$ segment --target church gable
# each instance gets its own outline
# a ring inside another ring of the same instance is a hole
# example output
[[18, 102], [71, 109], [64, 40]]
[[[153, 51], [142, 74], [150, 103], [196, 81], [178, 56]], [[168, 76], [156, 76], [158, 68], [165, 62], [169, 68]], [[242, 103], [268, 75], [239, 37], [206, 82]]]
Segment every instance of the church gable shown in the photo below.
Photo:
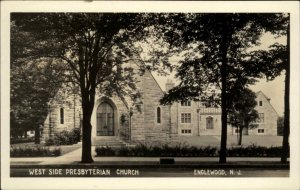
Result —
[[166, 138], [166, 133], [170, 133], [170, 107], [168, 106], [164, 106], [160, 105], [159, 100], [163, 97], [164, 93], [150, 72], [151, 71], [146, 71], [143, 76], [143, 99], [145, 122], [145, 130], [147, 137], [145, 138], [150, 138], [154, 140], [161, 140], [165, 138]]

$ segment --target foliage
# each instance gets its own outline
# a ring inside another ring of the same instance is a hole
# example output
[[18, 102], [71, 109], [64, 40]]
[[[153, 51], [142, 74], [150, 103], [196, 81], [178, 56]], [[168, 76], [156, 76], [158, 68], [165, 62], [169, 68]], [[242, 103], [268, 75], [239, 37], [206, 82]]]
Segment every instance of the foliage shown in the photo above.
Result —
[[242, 141], [242, 137], [243, 129], [245, 129], [257, 127], [257, 124], [253, 123], [254, 122], [259, 118], [259, 114], [255, 108], [257, 104], [256, 99], [256, 95], [252, 90], [245, 88], [241, 88], [238, 90], [236, 90], [234, 95], [233, 96], [232, 101], [233, 101], [231, 105], [230, 104], [229, 109], [228, 116], [229, 114], [228, 123], [230, 124], [238, 129], [239, 138], [238, 141], [238, 145], [241, 145]]
[[10, 84], [11, 86], [10, 91], [11, 109], [10, 116], [11, 126], [10, 128], [12, 137], [22, 136], [23, 133], [29, 130], [36, 130], [36, 143], [39, 143], [39, 128], [43, 123], [48, 113], [48, 102], [53, 98], [61, 84], [59, 81], [64, 72], [63, 65], [59, 62], [49, 58], [40, 58], [29, 56], [31, 41], [29, 40], [34, 40], [28, 33], [24, 32], [12, 21], [11, 24], [11, 46]]
[[74, 141], [76, 142], [80, 142], [81, 140], [81, 129], [79, 128], [74, 128], [71, 132], [72, 134], [70, 135], [74, 136]]
[[[205, 147], [201, 147], [189, 146], [181, 144], [178, 144], [174, 146], [170, 146], [166, 144], [159, 146], [148, 146], [144, 144], [140, 144], [135, 147], [111, 147], [107, 146], [103, 147], [96, 147], [95, 152], [96, 150], [96, 156], [117, 156], [140, 157], [215, 157], [219, 156], [219, 152], [217, 148], [209, 146]], [[232, 157], [281, 157], [281, 147], [270, 147], [256, 146], [255, 144], [245, 147], [232, 147], [227, 150], [227, 156]]]
[[34, 142], [34, 138], [32, 137], [28, 137], [26, 138], [11, 138], [10, 140], [10, 144], [16, 144], [25, 143]]
[[[166, 104], [170, 104], [175, 101], [190, 99], [206, 101], [211, 101], [222, 109], [221, 148], [220, 163], [226, 163], [227, 121], [227, 114], [229, 107], [233, 102], [232, 98], [234, 94], [238, 90], [256, 82], [256, 78], [260, 78], [267, 74], [270, 79], [274, 79], [278, 74], [277, 64], [261, 64], [261, 62], [254, 62], [250, 59], [251, 55], [251, 48], [259, 45], [259, 38], [267, 31], [280, 36], [281, 29], [285, 27], [283, 20], [284, 14], [268, 14], [246, 13], [220, 13], [210, 14], [172, 14], [165, 16], [162, 32], [167, 42], [173, 45], [181, 52], [185, 50], [185, 59], [181, 61], [177, 71], [176, 76], [180, 81], [179, 85], [170, 90], [162, 99], [161, 103]], [[166, 23], [169, 27], [165, 27]]]
[[[222, 53], [221, 45], [227, 45], [226, 70], [227, 96], [229, 105], [230, 96], [236, 89], [256, 82], [256, 78], [262, 77], [262, 73], [268, 72], [270, 79], [278, 75], [277, 66], [260, 62], [255, 62], [249, 61], [251, 56], [258, 52], [250, 50], [257, 45], [258, 47], [261, 35], [270, 30], [276, 32], [271, 24], [272, 22], [276, 22], [280, 23], [281, 14], [221, 14], [173, 14], [167, 15], [163, 22], [169, 23], [170, 27], [162, 26], [164, 34], [165, 38], [172, 46], [176, 46], [179, 52], [182, 52], [185, 59], [180, 62], [176, 76], [180, 80], [180, 84], [169, 92], [162, 100], [162, 103], [167, 104], [186, 98], [198, 100], [204, 97], [208, 102], [212, 93], [219, 94], [221, 89], [221, 78]], [[217, 105], [221, 105], [220, 96], [214, 99]]]
[[[28, 57], [37, 58], [50, 58], [63, 63], [64, 67], [64, 80], [71, 82], [79, 87], [82, 101], [83, 125], [83, 137], [82, 162], [92, 162], [91, 151], [91, 117], [94, 106], [96, 90], [98, 90], [101, 94], [109, 96], [118, 96], [123, 100], [126, 95], [131, 97], [135, 102], [140, 95], [135, 85], [136, 79], [133, 74], [139, 74], [147, 68], [142, 64], [139, 56], [140, 50], [135, 48], [133, 43], [141, 38], [148, 33], [144, 28], [150, 20], [145, 14], [131, 13], [132, 14], [120, 13], [33, 13], [28, 14], [20, 13], [15, 13], [11, 15], [12, 21], [17, 27], [20, 32], [28, 36], [27, 40], [24, 45], [28, 49], [25, 53]], [[132, 61], [139, 63], [139, 66], [144, 67], [138, 72], [134, 72], [130, 65]]]
[[236, 147], [228, 149], [227, 154], [227, 156], [234, 157], [280, 157], [282, 153], [282, 147], [269, 147], [257, 146], [253, 144], [254, 145], [252, 145], [245, 147]]
[[47, 139], [45, 143], [47, 146], [54, 145], [70, 145], [75, 144], [79, 142], [81, 138], [80, 134], [80, 130], [79, 128], [75, 128], [70, 131], [67, 131], [65, 130], [55, 134], [54, 137]]
[[61, 150], [60, 148], [56, 148], [39, 146], [32, 146], [26, 145], [28, 146], [11, 146], [10, 151], [10, 156], [13, 157], [47, 157], [60, 156], [61, 154]]
[[114, 150], [110, 147], [106, 146], [107, 147], [96, 147], [95, 152], [96, 150], [97, 155], [106, 156], [115, 156], [116, 154]]
[[[289, 97], [290, 89], [290, 14], [286, 14], [281, 20], [282, 24], [278, 26], [277, 31], [279, 31], [280, 35], [284, 35], [287, 37], [287, 41], [286, 45], [276, 43], [270, 46], [268, 51], [262, 50], [255, 52], [251, 57], [252, 62], [260, 62], [264, 64], [270, 64], [276, 65], [277, 69], [276, 73], [285, 72], [285, 82], [284, 105], [284, 121], [282, 135], [283, 135], [282, 152], [281, 162], [283, 163], [287, 162], [287, 158], [289, 154], [289, 144], [290, 122], [290, 101]], [[266, 77], [269, 78], [269, 73], [266, 71]]]
[[116, 148], [105, 146], [107, 147], [96, 147], [95, 152], [96, 150], [97, 156], [127, 156], [148, 157], [171, 157], [169, 156], [176, 157], [195, 157], [214, 156], [216, 155], [217, 149], [213, 147], [208, 146], [206, 147], [199, 147], [189, 146], [181, 144], [178, 144], [174, 146], [169, 146], [168, 144], [164, 144], [160, 146], [158, 145], [154, 145], [138, 144], [137, 146], [133, 147], [122, 147]]

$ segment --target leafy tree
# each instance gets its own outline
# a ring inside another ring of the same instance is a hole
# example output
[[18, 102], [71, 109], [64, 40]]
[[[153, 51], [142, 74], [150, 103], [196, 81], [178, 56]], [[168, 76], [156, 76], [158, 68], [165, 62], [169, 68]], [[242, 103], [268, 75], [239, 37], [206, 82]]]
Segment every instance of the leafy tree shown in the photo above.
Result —
[[[11, 136], [17, 138], [24, 135], [27, 136], [27, 130], [35, 130], [35, 143], [40, 143], [40, 127], [43, 123], [48, 113], [48, 108], [47, 104], [51, 98], [52, 99], [60, 86], [58, 79], [63, 72], [62, 66], [58, 62], [50, 64], [48, 63], [53, 61], [49, 59], [40, 60], [31, 58], [26, 55], [27, 53], [30, 40], [24, 40], [30, 37], [27, 33], [23, 33], [19, 31], [14, 22], [11, 22], [11, 61], [10, 84], [11, 86], [10, 91], [11, 95], [10, 97], [11, 107], [10, 105]], [[40, 64], [36, 64], [37, 61]]]
[[273, 34], [275, 34], [278, 36], [287, 36], [287, 41], [286, 45], [276, 43], [270, 46], [270, 50], [261, 50], [253, 52], [250, 59], [254, 62], [258, 62], [262, 64], [272, 64], [276, 69], [275, 75], [269, 72], [264, 72], [264, 73], [268, 80], [271, 75], [271, 81], [275, 77], [279, 75], [283, 72], [285, 72], [285, 81], [284, 104], [284, 121], [283, 134], [282, 151], [281, 162], [286, 164], [289, 153], [289, 144], [290, 122], [290, 102], [289, 98], [290, 92], [290, 18], [289, 14], [285, 14], [278, 18], [278, 24], [273, 25], [274, 29], [269, 31]]
[[[80, 87], [83, 117], [82, 155], [81, 162], [88, 163], [93, 162], [91, 154], [91, 132], [92, 128], [91, 121], [91, 117], [94, 107], [96, 89], [102, 94], [109, 96], [115, 95], [120, 96], [129, 95], [134, 99], [140, 95], [135, 86], [132, 68], [125, 65], [135, 59], [140, 60], [138, 56], [139, 50], [135, 49], [133, 42], [147, 33], [144, 29], [146, 21], [145, 14], [105, 13], [106, 14], [90, 13], [43, 13], [33, 13], [31, 14], [12, 14], [12, 19], [22, 31], [28, 33], [33, 40], [30, 40], [27, 55], [40, 58], [52, 58], [66, 64], [68, 69], [66, 69], [64, 79]], [[146, 69], [144, 66], [141, 70]]]
[[13, 116], [11, 120], [12, 133], [13, 135], [15, 128], [17, 133], [20, 132], [25, 133], [29, 130], [35, 130], [35, 142], [38, 144], [40, 140], [40, 126], [43, 124], [48, 112], [48, 108], [47, 104], [54, 96], [56, 92], [60, 85], [58, 81], [54, 82], [59, 73], [55, 72], [55, 69], [43, 66], [37, 67], [37, 65], [32, 63], [22, 63], [19, 67], [12, 66], [11, 71], [11, 113]]
[[230, 105], [228, 123], [232, 125], [233, 127], [237, 128], [238, 134], [238, 145], [242, 145], [242, 140], [243, 130], [247, 130], [250, 128], [257, 127], [257, 126], [254, 122], [259, 118], [259, 114], [258, 113], [255, 109], [256, 104], [257, 106], [256, 98], [256, 94], [252, 91], [251, 90], [246, 88], [247, 89], [242, 89], [241, 92], [236, 91], [235, 94], [234, 99], [231, 106]]
[[215, 99], [217, 104], [221, 106], [222, 113], [221, 117], [222, 123], [220, 156], [219, 163], [226, 163], [227, 124], [227, 115], [232, 96], [236, 89], [254, 83], [256, 78], [262, 77], [262, 73], [268, 73], [270, 77], [276, 77], [276, 67], [272, 64], [261, 64], [249, 61], [250, 48], [259, 44], [260, 36], [267, 31], [276, 31], [275, 24], [280, 25], [282, 14], [265, 14], [223, 13], [221, 14], [177, 14], [166, 16], [166, 23], [170, 23], [171, 27], [165, 27], [164, 34], [166, 41], [175, 46], [181, 51], [184, 49], [190, 50], [185, 54], [186, 59], [182, 62], [178, 69], [177, 76], [181, 81], [179, 85], [169, 91], [169, 93], [162, 99], [161, 103], [170, 103], [178, 100], [187, 98], [197, 100], [202, 97], [212, 93], [218, 94], [220, 89], [221, 93], [219, 99]]

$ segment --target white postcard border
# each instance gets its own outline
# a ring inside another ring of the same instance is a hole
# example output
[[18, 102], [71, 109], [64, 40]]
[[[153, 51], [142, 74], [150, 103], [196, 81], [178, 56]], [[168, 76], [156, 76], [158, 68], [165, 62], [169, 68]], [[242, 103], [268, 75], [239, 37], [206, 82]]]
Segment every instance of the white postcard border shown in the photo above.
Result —
[[[1, 4], [1, 181], [3, 189], [109, 189], [242, 189], [299, 189], [299, 160], [299, 154], [300, 146], [299, 139], [300, 135], [299, 130], [299, 88], [300, 90], [299, 80], [299, 2], [273, 2], [269, 1], [263, 2], [240, 1], [228, 2], [215, 1], [211, 2], [189, 2], [175, 1], [151, 2], [141, 1], [137, 2], [119, 1], [112, 2], [106, 1], [89, 2], [89, 1], [19, 1], [2, 1]], [[9, 42], [10, 27], [9, 16], [10, 12], [53, 12], [51, 11], [60, 12], [291, 12], [291, 97], [291, 131], [290, 140], [291, 144], [290, 171], [290, 177], [286, 178], [86, 178], [69, 178], [65, 177], [59, 178], [13, 178], [9, 177], [9, 170], [10, 164], [9, 159], [9, 87], [9, 63], [10, 59], [9, 50]]]

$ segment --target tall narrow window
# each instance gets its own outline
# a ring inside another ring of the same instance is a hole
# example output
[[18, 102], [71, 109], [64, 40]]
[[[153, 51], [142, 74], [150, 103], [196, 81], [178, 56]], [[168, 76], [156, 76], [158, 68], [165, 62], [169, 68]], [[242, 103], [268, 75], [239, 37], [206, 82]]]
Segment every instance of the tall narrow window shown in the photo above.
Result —
[[263, 102], [261, 101], [259, 101], [259, 106], [263, 106]]
[[157, 123], [161, 123], [161, 108], [159, 107], [157, 107], [157, 114], [156, 112], [157, 118]]
[[60, 124], [64, 124], [64, 108], [60, 108]]
[[213, 118], [211, 117], [207, 117], [206, 120], [206, 129], [213, 129], [214, 128], [213, 123]]

